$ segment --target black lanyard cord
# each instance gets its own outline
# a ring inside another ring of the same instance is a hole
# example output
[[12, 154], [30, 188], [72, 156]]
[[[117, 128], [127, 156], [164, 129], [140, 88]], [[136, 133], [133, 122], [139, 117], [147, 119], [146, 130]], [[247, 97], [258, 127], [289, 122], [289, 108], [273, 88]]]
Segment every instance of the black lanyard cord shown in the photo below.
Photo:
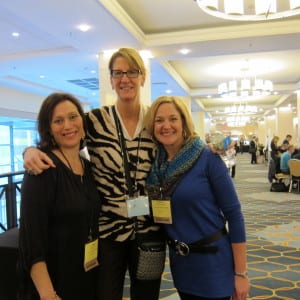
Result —
[[138, 158], [140, 145], [141, 136], [139, 135], [138, 147], [137, 152], [137, 157], [138, 159], [135, 171], [134, 179], [134, 183], [130, 175], [128, 157], [128, 153], [125, 141], [121, 124], [119, 119], [116, 113], [115, 106], [113, 106], [112, 109], [118, 133], [119, 140], [122, 152], [123, 162], [124, 166], [126, 183], [127, 183], [128, 193], [131, 198], [132, 196], [133, 198], [136, 187], [136, 180], [137, 166], [139, 162], [139, 156]]

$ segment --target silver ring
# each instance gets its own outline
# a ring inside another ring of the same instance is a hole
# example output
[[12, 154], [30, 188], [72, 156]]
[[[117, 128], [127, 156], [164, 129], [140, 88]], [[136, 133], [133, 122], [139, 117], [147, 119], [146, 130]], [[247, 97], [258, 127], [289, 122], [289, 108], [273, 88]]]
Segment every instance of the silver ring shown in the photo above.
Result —
[[35, 175], [34, 171], [30, 169], [28, 169], [27, 172], [29, 175]]

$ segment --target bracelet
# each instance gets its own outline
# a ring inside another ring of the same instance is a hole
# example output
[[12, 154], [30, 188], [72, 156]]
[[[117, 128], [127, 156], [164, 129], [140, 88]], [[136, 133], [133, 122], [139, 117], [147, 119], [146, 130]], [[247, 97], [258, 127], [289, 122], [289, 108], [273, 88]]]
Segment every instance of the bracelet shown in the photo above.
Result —
[[248, 278], [248, 272], [246, 271], [241, 273], [239, 272], [235, 272], [234, 275], [240, 277], [244, 278]]

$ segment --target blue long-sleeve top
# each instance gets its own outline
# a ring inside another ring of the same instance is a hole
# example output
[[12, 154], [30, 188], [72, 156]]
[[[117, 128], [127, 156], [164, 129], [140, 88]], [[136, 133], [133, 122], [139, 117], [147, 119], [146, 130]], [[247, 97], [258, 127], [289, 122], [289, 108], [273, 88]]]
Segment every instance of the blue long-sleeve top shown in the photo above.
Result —
[[219, 247], [219, 252], [211, 254], [191, 253], [185, 257], [176, 254], [174, 250], [170, 248], [170, 263], [173, 277], [176, 288], [183, 292], [204, 297], [211, 297], [215, 298], [233, 295], [234, 287], [234, 267], [231, 243], [241, 243], [246, 241], [245, 225], [240, 203], [231, 178], [224, 163], [218, 155], [211, 152], [209, 149], [205, 149], [200, 157], [192, 168], [187, 172], [178, 185], [172, 195], [171, 201], [173, 224], [165, 225], [166, 232], [171, 239], [192, 243], [220, 230], [227, 222], [229, 234], [211, 244]]

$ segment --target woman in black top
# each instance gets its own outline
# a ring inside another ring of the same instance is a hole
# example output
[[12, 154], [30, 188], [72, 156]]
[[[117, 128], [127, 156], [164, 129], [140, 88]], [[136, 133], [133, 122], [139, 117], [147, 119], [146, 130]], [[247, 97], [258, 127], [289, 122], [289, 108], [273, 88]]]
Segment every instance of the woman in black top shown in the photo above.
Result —
[[97, 244], [98, 238], [97, 220], [99, 215], [100, 205], [99, 197], [90, 168], [89, 162], [79, 156], [80, 142], [84, 136], [84, 129], [83, 122], [84, 114], [80, 105], [76, 98], [68, 94], [54, 93], [47, 97], [43, 103], [38, 116], [38, 129], [40, 137], [38, 147], [46, 152], [55, 163], [56, 168], [50, 168], [37, 177], [26, 173], [22, 184], [21, 199], [20, 238], [19, 244], [20, 254], [20, 261], [19, 265], [22, 277], [20, 291], [20, 299], [43, 299], [47, 300], [62, 299], [94, 300], [96, 296], [96, 282], [97, 268], [89, 268], [97, 266], [97, 253], [94, 252], [93, 260], [84, 261], [86, 247], [93, 242]]

